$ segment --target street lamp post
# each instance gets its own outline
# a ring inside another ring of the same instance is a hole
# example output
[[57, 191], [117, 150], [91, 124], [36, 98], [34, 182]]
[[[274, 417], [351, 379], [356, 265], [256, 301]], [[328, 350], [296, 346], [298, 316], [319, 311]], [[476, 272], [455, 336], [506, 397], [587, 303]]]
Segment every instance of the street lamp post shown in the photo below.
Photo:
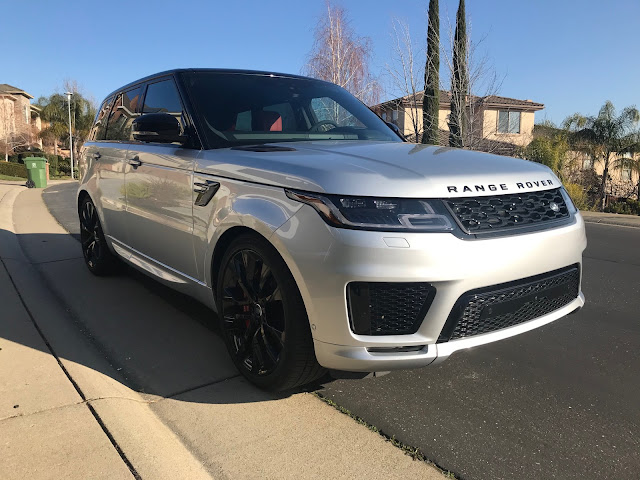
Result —
[[71, 178], [74, 179], [74, 167], [73, 150], [72, 131], [71, 108], [71, 96], [74, 94], [71, 92], [65, 92], [68, 102], [69, 129], [69, 133], [70, 159], [71, 174]]

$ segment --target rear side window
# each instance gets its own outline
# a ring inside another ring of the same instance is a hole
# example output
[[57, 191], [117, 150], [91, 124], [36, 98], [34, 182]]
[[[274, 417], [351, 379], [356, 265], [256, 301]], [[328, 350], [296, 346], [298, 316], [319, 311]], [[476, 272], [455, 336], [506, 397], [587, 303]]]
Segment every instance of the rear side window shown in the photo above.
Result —
[[142, 86], [139, 86], [117, 95], [116, 101], [109, 117], [106, 138], [107, 140], [128, 141], [133, 141], [132, 130], [132, 125], [133, 121], [139, 114], [139, 105], [142, 93]]
[[169, 79], [155, 83], [149, 84], [147, 88], [147, 92], [144, 100], [143, 113], [168, 113], [174, 116], [180, 121], [181, 125], [184, 125], [182, 117], [182, 106], [179, 94], [175, 85], [172, 79]]
[[90, 131], [89, 139], [95, 141], [105, 140], [107, 120], [109, 116], [114, 98], [115, 97], [110, 97], [102, 103], [96, 115], [95, 121], [91, 133]]

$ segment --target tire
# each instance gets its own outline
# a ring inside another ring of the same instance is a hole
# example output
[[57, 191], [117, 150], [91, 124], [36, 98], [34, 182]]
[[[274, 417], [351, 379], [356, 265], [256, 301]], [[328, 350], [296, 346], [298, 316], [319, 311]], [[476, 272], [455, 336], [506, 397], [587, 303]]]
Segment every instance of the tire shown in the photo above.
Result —
[[118, 260], [109, 249], [102, 229], [97, 211], [91, 199], [87, 196], [82, 201], [79, 211], [80, 231], [82, 251], [86, 266], [94, 275], [101, 276], [109, 275], [114, 272], [119, 264]]
[[250, 382], [265, 390], [282, 391], [310, 383], [324, 375], [326, 371], [317, 363], [308, 319], [302, 298], [294, 279], [278, 252], [263, 237], [248, 234], [240, 236], [231, 243], [223, 256], [217, 276], [216, 293], [219, 320], [223, 337], [231, 358], [238, 369]]

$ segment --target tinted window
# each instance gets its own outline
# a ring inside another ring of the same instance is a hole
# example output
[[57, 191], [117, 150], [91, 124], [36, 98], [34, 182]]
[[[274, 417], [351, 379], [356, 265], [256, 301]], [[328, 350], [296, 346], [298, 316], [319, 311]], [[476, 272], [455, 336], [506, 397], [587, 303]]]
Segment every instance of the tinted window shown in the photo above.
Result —
[[110, 97], [104, 101], [97, 113], [96, 117], [92, 131], [88, 137], [92, 140], [104, 140], [106, 131], [107, 120], [110, 112], [114, 97]]
[[207, 72], [182, 73], [190, 99], [194, 105], [200, 131], [214, 148], [266, 143], [314, 140], [356, 140], [401, 141], [380, 118], [345, 90], [335, 85], [311, 79], [279, 77], [270, 75]]
[[164, 81], [153, 83], [148, 85], [143, 108], [143, 113], [154, 113], [165, 112], [175, 116], [182, 124], [182, 106], [179, 94], [173, 80], [169, 79]]
[[110, 116], [109, 118], [106, 136], [106, 140], [133, 141], [132, 130], [132, 122], [138, 115], [139, 105], [142, 92], [142, 86], [139, 86], [118, 95]]

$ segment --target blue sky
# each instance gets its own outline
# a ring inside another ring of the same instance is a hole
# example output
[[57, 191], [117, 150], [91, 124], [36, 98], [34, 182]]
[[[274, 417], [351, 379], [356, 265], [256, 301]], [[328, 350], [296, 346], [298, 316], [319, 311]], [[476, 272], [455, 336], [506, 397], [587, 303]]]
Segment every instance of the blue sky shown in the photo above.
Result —
[[[219, 67], [257, 69], [299, 74], [313, 43], [313, 29], [324, 8], [324, 0], [303, 0], [167, 1], [141, 2], [113, 0], [104, 2], [37, 0], [20, 5], [23, 21], [4, 22], [2, 39], [8, 44], [0, 70], [0, 81], [23, 89], [36, 97], [60, 90], [65, 79], [74, 79], [98, 101], [115, 88], [145, 75], [176, 67]], [[498, 94], [545, 103], [545, 109], [537, 113], [536, 122], [546, 118], [559, 123], [571, 113], [594, 114], [608, 98], [620, 109], [631, 104], [640, 105], [640, 0], [467, 0], [467, 14], [473, 41], [482, 40], [477, 52], [488, 57], [502, 82]], [[371, 38], [374, 50], [371, 68], [374, 73], [382, 73], [391, 56], [391, 21], [394, 16], [408, 21], [415, 40], [424, 38], [428, 0], [342, 0], [357, 33]], [[458, 0], [440, 0], [442, 35], [449, 19], [454, 23]], [[394, 92], [388, 88], [385, 98], [390, 98]]]

